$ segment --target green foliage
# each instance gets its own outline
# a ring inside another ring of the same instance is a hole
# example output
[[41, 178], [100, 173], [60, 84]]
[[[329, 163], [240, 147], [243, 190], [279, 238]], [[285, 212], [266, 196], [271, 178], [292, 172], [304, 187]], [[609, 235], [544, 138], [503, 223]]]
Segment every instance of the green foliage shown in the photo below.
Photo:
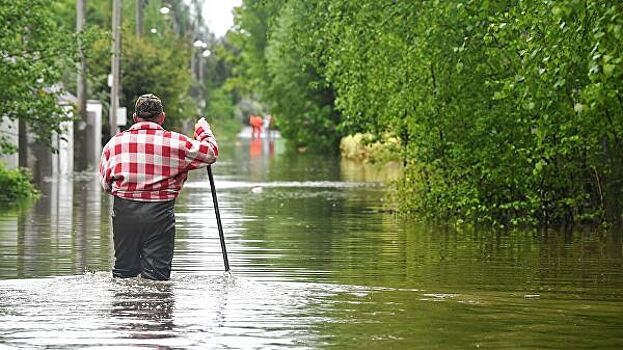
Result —
[[334, 91], [318, 73], [317, 68], [308, 64], [304, 58], [308, 51], [296, 43], [298, 33], [305, 31], [312, 24], [303, 3], [273, 0], [260, 2], [252, 1], [243, 1], [244, 5], [238, 11], [236, 19], [240, 31], [231, 35], [232, 42], [242, 50], [237, 62], [239, 65], [230, 84], [243, 91], [258, 93], [260, 99], [268, 105], [271, 113], [276, 118], [281, 134], [300, 147], [308, 146], [317, 151], [336, 151], [340, 134], [336, 130], [339, 118], [334, 108]]
[[234, 101], [231, 94], [221, 87], [222, 88], [217, 88], [211, 89], [205, 114], [219, 140], [233, 140], [240, 130], [242, 123], [235, 118], [235, 108]]
[[221, 88], [216, 89], [212, 90], [210, 96], [206, 113], [210, 117], [220, 121], [234, 118], [235, 108], [233, 102], [232, 97], [225, 89]]
[[0, 187], [2, 190], [0, 193], [0, 207], [5, 207], [13, 205], [22, 200], [37, 196], [38, 193], [31, 181], [32, 179], [26, 169], [7, 170], [0, 162]]
[[[120, 106], [127, 108], [128, 125], [132, 123], [132, 114], [136, 98], [144, 93], [153, 93], [162, 98], [167, 116], [164, 127], [179, 128], [183, 120], [194, 117], [198, 110], [198, 104], [196, 99], [191, 98], [190, 91], [194, 83], [189, 67], [192, 43], [189, 23], [192, 19], [189, 7], [180, 0], [166, 2], [171, 9], [169, 15], [163, 15], [158, 11], [166, 4], [162, 0], [147, 1], [143, 13], [144, 17], [143, 36], [137, 37], [135, 26], [135, 2], [123, 2], [122, 21], [121, 83]], [[87, 63], [87, 86], [89, 98], [100, 100], [103, 104], [103, 120], [107, 120], [110, 100], [110, 88], [107, 83], [111, 67], [111, 52], [112, 38], [110, 34], [112, 1], [87, 1], [86, 18], [88, 31], [85, 36]], [[54, 3], [55, 20], [66, 27], [75, 28], [75, 0], [60, 0]], [[65, 85], [69, 88], [75, 88], [75, 68], [64, 76]], [[151, 33], [152, 27], [157, 33]]]
[[[0, 114], [12, 120], [20, 119], [26, 121], [42, 142], [50, 144], [51, 136], [60, 132], [60, 123], [70, 119], [57, 104], [57, 98], [64, 92], [59, 88], [54, 88], [60, 81], [63, 72], [66, 67], [74, 65], [77, 40], [73, 34], [57, 24], [53, 19], [51, 0], [16, 0], [0, 4], [0, 77]], [[1, 152], [11, 152], [11, 147], [0, 136]]]
[[314, 150], [329, 151], [336, 151], [339, 136], [336, 132], [336, 128], [339, 118], [333, 107], [334, 91], [324, 83], [323, 79], [312, 66], [304, 65], [304, 52], [294, 43], [293, 26], [305, 26], [306, 17], [299, 3], [293, 2], [283, 7], [274, 23], [272, 34], [265, 52], [269, 83], [264, 94], [271, 107], [271, 112], [278, 118], [280, 130], [285, 137], [296, 142], [298, 146], [311, 146]]
[[187, 68], [187, 63], [190, 58], [190, 49], [187, 43], [172, 42], [167, 46], [158, 47], [147, 38], [138, 38], [130, 32], [125, 32], [122, 48], [123, 61], [122, 90], [123, 99], [128, 111], [128, 123], [132, 124], [131, 114], [134, 107], [134, 101], [141, 95], [147, 93], [154, 93], [162, 99], [166, 114], [165, 127], [177, 127], [181, 125], [181, 121], [195, 115], [197, 110], [197, 105], [187, 93], [192, 85], [191, 77]]
[[239, 54], [234, 59], [235, 67], [234, 72], [236, 77], [230, 82], [231, 88], [234, 88], [246, 95], [250, 95], [261, 92], [264, 88], [270, 84], [266, 69], [266, 64], [265, 49], [268, 44], [269, 26], [270, 22], [277, 12], [280, 7], [280, 0], [257, 1], [253, 0], [243, 0], [243, 5], [235, 10], [235, 23], [239, 29], [238, 31], [229, 33], [227, 39], [239, 50]]
[[241, 119], [242, 115], [236, 105], [238, 97], [238, 91], [227, 84], [228, 80], [231, 75], [234, 68], [233, 61], [236, 60], [236, 49], [226, 38], [213, 43], [210, 49], [211, 55], [204, 59], [205, 65], [204, 85], [206, 86], [206, 91], [204, 95], [207, 101], [206, 107], [204, 113], [211, 124], [213, 130], [217, 136], [217, 140], [231, 140], [235, 139], [243, 124]]
[[[378, 136], [388, 132], [399, 136], [405, 175], [398, 189], [401, 211], [440, 220], [453, 220], [508, 225], [619, 221], [623, 219], [623, 85], [623, 4], [617, 1], [573, 0], [562, 2], [521, 0], [515, 1], [424, 1], [319, 0], [307, 2], [276, 1], [244, 3], [240, 16], [251, 16], [262, 3], [270, 13], [264, 37], [250, 32], [240, 34], [248, 41], [259, 44], [253, 51], [256, 63], [265, 57], [270, 80], [261, 92], [278, 109], [280, 97], [301, 113], [285, 115], [287, 135], [305, 140], [308, 126], [327, 125], [347, 134], [362, 132]], [[332, 102], [341, 115], [338, 121], [332, 113], [314, 113], [320, 120], [297, 124], [296, 119], [319, 106], [318, 100]], [[309, 86], [334, 88], [336, 98], [323, 100], [321, 90], [312, 90]]]
[[620, 45], [612, 44], [614, 37], [601, 37], [599, 19], [612, 22], [604, 27], [614, 28], [622, 22], [620, 5], [605, 6], [596, 2], [570, 2], [560, 4], [520, 1], [515, 4], [475, 5], [470, 3], [426, 8], [424, 38], [415, 52], [423, 52], [427, 55], [412, 58], [417, 62], [428, 62], [430, 72], [421, 83], [432, 87], [432, 91], [421, 95], [426, 113], [414, 113], [413, 131], [409, 130], [410, 139], [417, 140], [409, 166], [411, 177], [406, 177], [403, 186], [413, 188], [414, 199], [404, 199], [405, 210], [418, 210], [434, 217], [451, 217], [502, 224], [579, 222], [604, 219], [619, 220], [622, 211], [619, 203], [621, 174], [621, 121], [620, 80], [611, 82], [608, 68], [601, 75], [602, 55], [621, 59]]

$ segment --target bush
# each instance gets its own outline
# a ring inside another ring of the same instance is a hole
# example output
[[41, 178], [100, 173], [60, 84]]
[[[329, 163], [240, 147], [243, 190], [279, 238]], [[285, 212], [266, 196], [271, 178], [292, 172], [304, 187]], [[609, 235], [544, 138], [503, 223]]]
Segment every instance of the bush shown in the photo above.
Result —
[[3, 190], [0, 193], [0, 206], [4, 207], [12, 205], [21, 200], [36, 197], [39, 193], [31, 182], [32, 178], [27, 169], [22, 169], [8, 170], [0, 163], [0, 186]]
[[[278, 102], [270, 108], [279, 118], [283, 136], [305, 146], [322, 144], [332, 148], [334, 138], [355, 133], [381, 135], [388, 132], [398, 137], [405, 172], [397, 193], [401, 211], [438, 220], [492, 224], [502, 226], [579, 224], [623, 222], [623, 48], [623, 3], [619, 1], [578, 0], [558, 1], [394, 1], [390, 3], [372, 0], [260, 1], [245, 0], [240, 13], [241, 36], [250, 41], [240, 56], [253, 58], [259, 72], [272, 74], [256, 78], [266, 83], [266, 99]], [[369, 153], [367, 140], [345, 139], [345, 153], [360, 158]], [[261, 22], [261, 31], [251, 32]]]

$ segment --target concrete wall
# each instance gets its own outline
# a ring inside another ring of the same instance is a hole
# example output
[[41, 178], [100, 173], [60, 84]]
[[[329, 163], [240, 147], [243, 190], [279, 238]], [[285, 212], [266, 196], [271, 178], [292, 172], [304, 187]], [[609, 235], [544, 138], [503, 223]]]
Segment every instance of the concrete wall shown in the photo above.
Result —
[[[74, 152], [73, 125], [73, 121], [60, 123], [61, 129], [64, 131], [59, 135], [55, 135], [55, 139], [53, 141], [53, 145], [57, 152], [52, 154], [49, 150], [47, 153], [51, 154], [52, 160], [52, 174], [57, 174], [66, 177], [72, 176], [74, 165], [74, 160], [73, 156]], [[67, 106], [63, 106], [67, 113], [73, 115], [71, 111], [73, 107]]]
[[[13, 169], [19, 166], [30, 168], [35, 180], [39, 181], [47, 177], [59, 175], [65, 177], [71, 176], [74, 170], [74, 129], [73, 121], [61, 123], [62, 134], [52, 136], [52, 146], [58, 151], [54, 154], [48, 147], [37, 141], [35, 136], [29, 129], [24, 122], [13, 121], [3, 117], [0, 121], [0, 134], [7, 136], [10, 142], [21, 147], [18, 153], [0, 156], [0, 161], [9, 169]], [[86, 148], [89, 171], [97, 171], [102, 149], [102, 105], [100, 101], [89, 100], [87, 106], [87, 123], [86, 127], [87, 137]], [[73, 105], [69, 102], [61, 105], [68, 115], [73, 116]], [[18, 135], [22, 135], [21, 143]]]
[[100, 101], [93, 100], [89, 100], [87, 104], [87, 129], [86, 142], [87, 162], [89, 170], [97, 171], [99, 166], [99, 162], [102, 150], [102, 105]]
[[[74, 150], [73, 131], [73, 121], [67, 121], [60, 124], [62, 130], [61, 134], [53, 135], [51, 141], [52, 145], [57, 151], [55, 154], [48, 146], [37, 140], [35, 135], [26, 126], [26, 130], [20, 130], [20, 134], [24, 133], [25, 140], [20, 146], [20, 165], [29, 168], [36, 183], [48, 178], [58, 176], [67, 177], [71, 176], [73, 172], [73, 154]], [[68, 115], [73, 117], [73, 107], [70, 105], [61, 105]]]
[[[17, 146], [18, 142], [18, 120], [13, 121], [5, 117], [1, 117], [0, 122], [0, 135], [5, 136], [7, 141]], [[19, 154], [17, 153], [6, 155], [0, 155], [0, 162], [4, 164], [7, 169], [14, 169], [18, 167]]]

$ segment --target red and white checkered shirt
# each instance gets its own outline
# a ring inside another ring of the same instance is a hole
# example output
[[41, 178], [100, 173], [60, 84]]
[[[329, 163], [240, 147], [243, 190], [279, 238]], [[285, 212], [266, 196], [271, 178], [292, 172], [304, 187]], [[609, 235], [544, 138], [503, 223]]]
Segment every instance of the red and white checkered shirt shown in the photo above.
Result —
[[135, 124], [129, 129], [115, 135], [104, 147], [100, 163], [100, 176], [102, 187], [114, 196], [137, 201], [156, 202], [173, 200], [177, 197], [187, 177], [188, 171], [209, 165], [216, 161], [218, 154], [218, 147], [215, 139], [210, 129], [197, 128], [193, 139], [178, 133], [165, 130], [155, 122], [140, 122]]

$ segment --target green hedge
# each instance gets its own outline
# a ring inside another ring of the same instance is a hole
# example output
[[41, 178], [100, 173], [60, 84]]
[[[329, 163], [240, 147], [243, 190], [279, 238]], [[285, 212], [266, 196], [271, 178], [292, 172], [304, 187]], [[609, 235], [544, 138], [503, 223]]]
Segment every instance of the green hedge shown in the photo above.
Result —
[[26, 169], [21, 169], [9, 170], [5, 169], [4, 165], [0, 163], [0, 188], [2, 189], [0, 192], [0, 207], [5, 207], [13, 205], [22, 200], [38, 196], [38, 192], [31, 181], [32, 179], [30, 175]]
[[[265, 80], [269, 90], [287, 82], [280, 91], [307, 91], [283, 100], [289, 107], [298, 101], [300, 113], [283, 113], [282, 119], [289, 118], [286, 138], [317, 139], [343, 134], [366, 133], [378, 136], [388, 132], [399, 136], [405, 175], [398, 191], [401, 211], [441, 221], [460, 221], [508, 226], [522, 225], [592, 223], [623, 221], [623, 38], [623, 2], [591, 0], [545, 1], [520, 0], [478, 1], [403, 0], [393, 1], [366, 0], [262, 1], [245, 0], [242, 15], [270, 12], [266, 35], [246, 36], [248, 40], [269, 38], [269, 48], [259, 51], [258, 64], [264, 62], [291, 63], [290, 71], [300, 74], [313, 72], [315, 80], [293, 79], [294, 73]], [[331, 88], [330, 109], [338, 114], [338, 119], [317, 111], [322, 105], [307, 96], [322, 97], [317, 91], [308, 89], [311, 83]]]

